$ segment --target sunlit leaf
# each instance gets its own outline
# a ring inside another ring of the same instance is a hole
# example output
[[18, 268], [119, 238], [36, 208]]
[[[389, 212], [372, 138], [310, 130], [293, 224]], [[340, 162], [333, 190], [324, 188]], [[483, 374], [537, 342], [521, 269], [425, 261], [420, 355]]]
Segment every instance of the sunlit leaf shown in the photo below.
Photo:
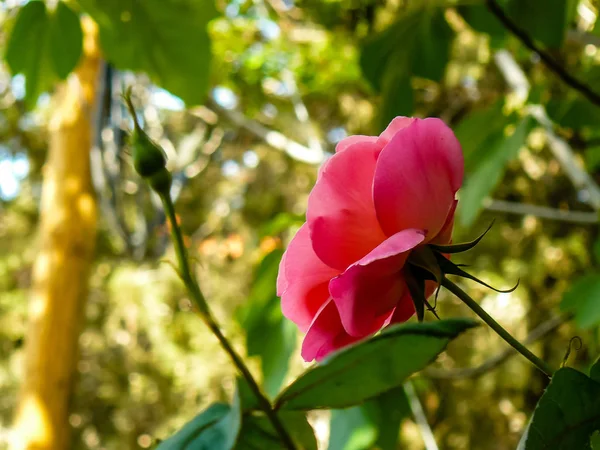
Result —
[[50, 19], [44, 3], [38, 0], [32, 0], [20, 8], [6, 47], [5, 59], [10, 69], [13, 74], [22, 73], [25, 78], [25, 103], [30, 107], [34, 106], [37, 99], [40, 94], [50, 89], [53, 79], [49, 60], [48, 43], [48, 36], [50, 25]]
[[518, 155], [519, 150], [524, 146], [528, 135], [534, 124], [534, 120], [527, 115], [519, 124], [509, 138], [498, 137], [494, 143], [489, 142], [490, 146], [477, 150], [481, 153], [478, 163], [467, 176], [464, 187], [460, 190], [459, 199], [458, 217], [461, 223], [467, 226], [472, 225], [483, 205], [483, 200], [491, 194], [496, 186], [502, 180], [507, 164]]
[[61, 79], [65, 79], [76, 66], [81, 56], [83, 48], [83, 33], [79, 17], [65, 2], [59, 1], [56, 9], [53, 14], [49, 31], [49, 44], [50, 58], [54, 71]]
[[560, 307], [564, 311], [572, 311], [575, 315], [574, 319], [576, 324], [579, 328], [586, 329], [592, 327], [600, 323], [600, 274], [596, 273], [591, 273], [575, 280], [563, 296]]
[[80, 3], [99, 25], [101, 45], [106, 58], [118, 69], [144, 72], [158, 85], [184, 100], [189, 105], [199, 104], [204, 100], [208, 90], [211, 59], [211, 46], [207, 28], [208, 23], [216, 14], [213, 1], [171, 0], [147, 0], [136, 2], [124, 2], [120, 0], [81, 0]]
[[285, 410], [294, 409], [299, 410], [341, 408], [355, 405], [400, 385], [410, 375], [424, 368], [440, 354], [449, 342], [463, 332], [475, 326], [476, 322], [465, 319], [451, 319], [430, 323], [416, 323], [404, 324], [388, 328], [375, 337], [336, 353], [323, 362], [304, 373], [282, 392], [276, 401], [277, 407]]

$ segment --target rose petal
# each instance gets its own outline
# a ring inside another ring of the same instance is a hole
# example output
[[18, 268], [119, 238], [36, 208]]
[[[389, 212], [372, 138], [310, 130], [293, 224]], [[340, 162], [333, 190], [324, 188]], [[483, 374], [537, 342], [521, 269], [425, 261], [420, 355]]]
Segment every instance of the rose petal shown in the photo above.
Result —
[[378, 159], [374, 178], [373, 195], [377, 216], [385, 234], [391, 235], [403, 229], [414, 228], [427, 230], [427, 242], [440, 232], [454, 203], [454, 196], [462, 183], [463, 175], [463, 157], [459, 143], [451, 130], [439, 119], [414, 120], [409, 126], [399, 130], [382, 151]]
[[338, 270], [333, 269], [322, 262], [313, 251], [310, 239], [308, 225], [304, 223], [290, 243], [281, 261], [277, 281], [278, 294], [281, 298], [281, 304], [283, 315], [296, 323], [300, 329], [304, 332], [308, 329], [318, 311], [329, 297], [328, 286], [329, 280], [339, 274]]
[[452, 234], [454, 223], [454, 217], [458, 201], [455, 200], [452, 207], [447, 216], [445, 223], [442, 228], [438, 234], [435, 238], [431, 240], [431, 243], [439, 245], [446, 245], [451, 243], [452, 239]]
[[307, 221], [310, 227], [311, 239], [315, 252], [324, 263], [341, 271], [365, 255], [385, 239], [376, 216], [372, 195], [372, 187], [378, 148], [374, 143], [363, 141], [351, 145], [342, 152], [334, 155], [327, 161], [321, 171], [316, 184], [309, 197], [307, 212]]
[[406, 288], [401, 272], [410, 250], [420, 244], [424, 239], [423, 231], [411, 229], [402, 231], [389, 238], [360, 260], [352, 265], [343, 273], [329, 282], [329, 291], [337, 306], [344, 328], [350, 335], [359, 337], [368, 335], [376, 331], [380, 328], [391, 311], [402, 297]]
[[408, 289], [406, 289], [402, 297], [398, 302], [396, 307], [391, 317], [390, 324], [394, 324], [406, 322], [408, 320], [415, 314], [415, 307]]
[[336, 307], [334, 301], [329, 301], [320, 311], [311, 325], [304, 339], [302, 346], [301, 354], [304, 360], [308, 362], [315, 359], [319, 361], [332, 352], [359, 340], [360, 338], [353, 337], [347, 334], [343, 327]]
[[350, 136], [339, 141], [335, 149], [336, 153], [342, 152], [352, 145], [359, 143], [365, 143], [370, 144], [375, 143], [379, 140], [377, 137], [361, 135], [353, 135], [355, 136]]
[[397, 132], [407, 127], [413, 123], [417, 119], [408, 117], [398, 116], [392, 120], [385, 130], [381, 133], [377, 141], [378, 145], [382, 148], [392, 139]]

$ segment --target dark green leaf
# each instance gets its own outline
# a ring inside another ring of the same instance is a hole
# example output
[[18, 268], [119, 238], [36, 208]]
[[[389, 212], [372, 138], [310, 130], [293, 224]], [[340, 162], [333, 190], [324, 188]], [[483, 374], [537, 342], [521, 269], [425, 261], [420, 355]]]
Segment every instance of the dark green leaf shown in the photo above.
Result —
[[509, 138], [499, 138], [494, 144], [489, 147], [479, 149], [482, 155], [477, 165], [467, 177], [465, 185], [460, 191], [458, 217], [462, 224], [469, 226], [473, 223], [482, 207], [483, 200], [491, 194], [496, 186], [501, 180], [508, 163], [517, 156], [519, 151], [525, 144], [528, 135], [534, 124], [534, 120], [528, 116], [523, 119]]
[[379, 125], [382, 130], [397, 116], [411, 116], [414, 108], [414, 99], [412, 87], [410, 82], [410, 78], [402, 75], [398, 76], [394, 73], [388, 70], [389, 77], [384, 80], [384, 85], [382, 95], [382, 103], [379, 115]]
[[238, 393], [236, 392], [232, 406], [220, 403], [213, 404], [185, 425], [182, 429], [159, 445], [155, 450], [230, 450], [234, 448], [241, 426], [241, 418], [240, 399]]
[[568, 290], [564, 295], [560, 306], [563, 311], [572, 311], [575, 315], [575, 323], [579, 328], [584, 329], [590, 328], [600, 323], [600, 274], [596, 273], [591, 273], [580, 278], [574, 281]]
[[518, 26], [527, 31], [530, 36], [546, 45], [547, 47], [556, 48], [560, 47], [565, 38], [570, 14], [572, 6], [570, 0], [508, 0], [505, 10], [507, 14]]
[[376, 91], [383, 93], [385, 105], [385, 97], [390, 96], [395, 103], [400, 96], [394, 86], [399, 83], [405, 90], [411, 75], [440, 81], [443, 76], [449, 57], [452, 40], [454, 33], [445, 20], [443, 8], [436, 7], [428, 8], [424, 7], [407, 13], [397, 21], [381, 32], [367, 39], [361, 48], [360, 65], [364, 75]]
[[409, 417], [411, 413], [403, 387], [397, 387], [366, 402], [362, 405], [341, 410], [333, 410], [330, 425], [330, 434], [328, 450], [360, 450], [374, 447], [384, 450], [396, 450], [398, 443], [398, 437], [400, 424], [403, 418]]
[[49, 18], [44, 2], [37, 0], [32, 0], [20, 8], [13, 28], [7, 43], [5, 58], [12, 74], [22, 73], [26, 81], [26, 93], [25, 100], [28, 107], [33, 107], [39, 95], [49, 89], [52, 84], [52, 77], [47, 49], [49, 22]]
[[216, 15], [213, 1], [171, 0], [148, 0], [132, 2], [124, 2], [120, 0], [81, 0], [81, 4], [99, 25], [101, 46], [107, 59], [119, 69], [145, 72], [158, 85], [183, 99], [189, 105], [201, 103], [205, 98], [209, 85], [209, 76], [211, 57], [211, 47], [207, 27], [208, 22]]
[[468, 173], [481, 161], [491, 145], [495, 144], [499, 138], [504, 137], [504, 129], [510, 122], [509, 118], [503, 114], [504, 100], [500, 99], [485, 109], [477, 109], [470, 112], [456, 127], [455, 133], [462, 147], [465, 160], [465, 168]]
[[260, 356], [263, 378], [264, 390], [271, 396], [276, 396], [287, 374], [290, 358], [296, 347], [297, 341], [297, 333], [295, 325], [290, 321], [285, 319], [281, 312], [280, 301], [276, 294], [276, 282], [279, 265], [283, 252], [279, 250], [275, 250], [264, 257], [256, 271], [251, 292], [245, 304], [239, 311], [237, 315], [238, 321], [246, 331], [246, 343], [249, 356]]
[[305, 372], [280, 394], [276, 402], [278, 408], [301, 410], [339, 408], [355, 405], [400, 385], [410, 375], [424, 368], [442, 352], [450, 341], [461, 333], [476, 325], [475, 321], [464, 319], [453, 319], [430, 323], [410, 323], [388, 328], [375, 337], [334, 354], [324, 362]]
[[54, 71], [61, 79], [65, 79], [76, 66], [81, 56], [83, 48], [83, 34], [79, 17], [66, 3], [60, 0], [53, 14], [49, 31], [49, 46], [50, 58]]
[[485, 5], [481, 4], [479, 5], [475, 5], [459, 6], [458, 11], [467, 23], [476, 31], [489, 34], [494, 43], [499, 43], [503, 41], [507, 34], [506, 28], [504, 26], [489, 10]]
[[[283, 447], [279, 437], [272, 426], [270, 422], [264, 415], [255, 414], [244, 417], [243, 424], [235, 450], [281, 450]], [[282, 411], [277, 414], [299, 450], [317, 450], [317, 444], [312, 427], [309, 424], [304, 413], [291, 411]]]
[[592, 127], [600, 125], [600, 108], [590, 102], [575, 95], [568, 98], [563, 98], [557, 97], [550, 99], [546, 106], [548, 116], [555, 122], [561, 126], [567, 128], [579, 129], [583, 127]]
[[600, 383], [600, 358], [595, 362], [590, 369], [590, 378], [599, 383]]
[[590, 449], [590, 437], [595, 430], [600, 430], [600, 384], [594, 381], [583, 374], [571, 368], [562, 368], [556, 372], [534, 411], [533, 417], [524, 438], [524, 450], [559, 450]]
[[435, 81], [440, 81], [443, 77], [447, 63], [449, 59], [451, 46], [454, 33], [446, 21], [443, 8], [424, 9], [420, 21], [418, 31], [418, 36], [414, 37], [415, 43], [414, 51], [412, 53], [412, 73], [417, 76], [429, 79]]

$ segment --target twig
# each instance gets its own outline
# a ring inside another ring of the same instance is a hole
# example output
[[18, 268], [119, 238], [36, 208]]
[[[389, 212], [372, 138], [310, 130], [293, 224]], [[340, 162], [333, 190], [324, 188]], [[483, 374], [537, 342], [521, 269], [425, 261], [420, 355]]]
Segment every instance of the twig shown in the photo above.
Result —
[[486, 4], [488, 8], [508, 30], [520, 40], [524, 45], [537, 54], [547, 67], [557, 75], [563, 82], [579, 92], [587, 98], [591, 102], [600, 106], [600, 94], [591, 89], [589, 86], [571, 74], [547, 52], [535, 43], [525, 30], [522, 29], [510, 19], [496, 0], [486, 0]]
[[536, 205], [500, 200], [486, 199], [483, 205], [486, 210], [511, 214], [522, 215], [529, 215], [545, 219], [574, 223], [585, 224], [597, 224], [600, 220], [600, 216], [594, 212], [587, 212], [563, 210]]
[[[565, 173], [576, 188], [584, 190], [588, 196], [584, 200], [596, 211], [600, 211], [600, 187], [580, 164], [573, 150], [567, 142], [555, 133], [553, 124], [542, 105], [529, 105], [526, 112], [533, 116], [545, 130], [549, 148]], [[524, 102], [529, 93], [530, 84], [521, 68], [510, 53], [504, 50], [499, 50], [494, 57], [495, 62], [510, 88]]]
[[[502, 364], [517, 353], [511, 346], [490, 358], [480, 365], [475, 367], [453, 369], [449, 370], [430, 368], [426, 369], [423, 373], [424, 376], [437, 379], [451, 379], [474, 378], [482, 375], [489, 371], [494, 369]], [[528, 336], [523, 341], [523, 345], [528, 345], [534, 342], [560, 327], [564, 323], [571, 319], [572, 315], [562, 315], [564, 316], [553, 317], [542, 323], [532, 330]]]
[[410, 408], [416, 423], [419, 427], [425, 448], [425, 450], [439, 450], [431, 428], [428, 422], [422, 406], [417, 394], [411, 381], [407, 380], [403, 385], [404, 390], [408, 400]]
[[553, 125], [548, 117], [544, 108], [540, 105], [533, 105], [528, 107], [528, 111], [546, 130], [546, 134], [548, 141], [548, 145], [554, 156], [558, 161], [568, 177], [576, 188], [585, 190], [588, 196], [585, 200], [594, 210], [600, 211], [600, 188], [590, 175], [578, 162], [572, 149], [567, 142], [556, 134], [553, 129]]
[[305, 163], [319, 165], [327, 158], [327, 153], [320, 151], [316, 151], [289, 138], [279, 132], [270, 129], [255, 121], [248, 118], [239, 111], [226, 109], [220, 106], [213, 101], [209, 100], [209, 106], [238, 126], [248, 131], [263, 140], [269, 145], [274, 148], [284, 152], [294, 159]]

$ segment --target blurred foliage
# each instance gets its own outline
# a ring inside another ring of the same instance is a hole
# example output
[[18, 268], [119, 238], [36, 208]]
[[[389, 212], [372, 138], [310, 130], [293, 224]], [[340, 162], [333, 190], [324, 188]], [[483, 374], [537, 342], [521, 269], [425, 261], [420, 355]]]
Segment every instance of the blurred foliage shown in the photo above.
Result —
[[[246, 348], [252, 367], [272, 397], [302, 371], [296, 331], [280, 314], [273, 286], [279, 255], [303, 218], [308, 195], [318, 170], [270, 147], [254, 130], [256, 123], [307, 146], [313, 138], [331, 152], [336, 142], [347, 134], [377, 134], [395, 114], [441, 117], [455, 129], [464, 148], [467, 172], [454, 240], [469, 240], [494, 219], [497, 223], [476, 250], [456, 259], [491, 284], [505, 287], [520, 278], [520, 289], [509, 295], [492, 294], [473, 284], [467, 291], [518, 338], [562, 310], [574, 312], [575, 319], [532, 346], [532, 350], [558, 367], [571, 336], [578, 333], [585, 346], [570, 356], [569, 364], [585, 373], [600, 352], [598, 274], [600, 243], [597, 224], [547, 220], [535, 215], [493, 211], [485, 207], [485, 197], [562, 211], [589, 211], [590, 190], [573, 184], [553, 153], [547, 128], [531, 117], [529, 105], [543, 105], [550, 119], [552, 131], [571, 147], [575, 162], [584, 166], [596, 183], [600, 182], [600, 108], [565, 85], [492, 16], [481, 1], [338, 0], [219, 0], [216, 5], [179, 0], [139, 2], [69, 1], [51, 12], [38, 0], [21, 7], [10, 1], [0, 3], [0, 49], [6, 58], [0, 76], [0, 449], [7, 440], [20, 376], [28, 297], [48, 122], [53, 110], [49, 97], [54, 82], [68, 73], [81, 52], [72, 15], [86, 10], [100, 25], [104, 56], [118, 72], [108, 67], [102, 81], [102, 109], [98, 112], [94, 179], [103, 210], [97, 254], [81, 342], [81, 361], [71, 417], [76, 449], [133, 449], [153, 447], [156, 438], [166, 438], [210, 404], [230, 400], [235, 392], [234, 370], [191, 308], [173, 269], [159, 261], [172, 259], [164, 217], [155, 199], [131, 171], [123, 130], [129, 127], [119, 97], [122, 85], [133, 83], [146, 129], [167, 151], [178, 192], [176, 206], [207, 297], [238, 349]], [[476, 378], [446, 379], [423, 375], [413, 381], [440, 449], [515, 449], [547, 381], [521, 358], [515, 357]], [[566, 68], [599, 92], [598, 2], [587, 0], [506, 0], [501, 3], [510, 15]], [[381, 448], [423, 449], [420, 431], [398, 392], [351, 409], [307, 415], [322, 448], [340, 449]], [[506, 345], [483, 327], [452, 343], [436, 364], [439, 369], [477, 366]], [[497, 62], [501, 50], [509, 51], [532, 87], [520, 99]], [[462, 304], [442, 292], [437, 311], [444, 318], [470, 314]], [[257, 416], [239, 431], [252, 435], [267, 422]], [[382, 424], [401, 423], [399, 436], [381, 436]], [[381, 415], [377, 404], [397, 397], [398, 408]], [[56, 21], [66, 32], [51, 32]], [[243, 121], [235, 120], [231, 112], [242, 112]], [[302, 104], [310, 112], [308, 120], [301, 114]], [[191, 109], [163, 90], [179, 96]]]

